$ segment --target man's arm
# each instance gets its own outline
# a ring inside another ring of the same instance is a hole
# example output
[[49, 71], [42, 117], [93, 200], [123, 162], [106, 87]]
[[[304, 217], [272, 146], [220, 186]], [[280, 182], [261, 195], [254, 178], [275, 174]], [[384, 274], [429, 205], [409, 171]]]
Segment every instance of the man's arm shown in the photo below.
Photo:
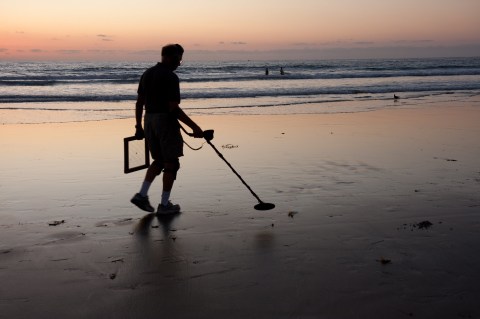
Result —
[[142, 125], [143, 105], [144, 107], [145, 101], [145, 97], [144, 99], [143, 95], [138, 94], [136, 103], [135, 108], [135, 112], [136, 126], [137, 126], [141, 127]]
[[144, 137], [144, 132], [142, 126], [143, 107], [145, 103], [145, 99], [143, 95], [139, 94], [138, 93], [137, 100], [135, 106], [135, 115], [136, 123], [135, 127], [136, 129], [135, 136], [139, 139], [143, 139]]
[[177, 119], [189, 126], [193, 131], [193, 136], [198, 138], [202, 138], [203, 136], [203, 132], [201, 128], [182, 110], [177, 102], [175, 102], [171, 101], [170, 103], [169, 101], [169, 106], [170, 112], [178, 114], [177, 115]]

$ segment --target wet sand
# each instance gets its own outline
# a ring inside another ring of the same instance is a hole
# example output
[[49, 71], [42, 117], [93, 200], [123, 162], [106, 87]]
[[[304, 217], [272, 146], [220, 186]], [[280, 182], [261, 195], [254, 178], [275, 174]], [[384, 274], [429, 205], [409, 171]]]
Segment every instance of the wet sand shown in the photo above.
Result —
[[[478, 252], [480, 229], [480, 104], [477, 97], [467, 101], [351, 114], [255, 116], [201, 116], [194, 118], [204, 129], [215, 128], [214, 143], [263, 201], [276, 203], [276, 209], [269, 211], [254, 211], [256, 200], [208, 145], [196, 152], [187, 149], [171, 199], [182, 206], [182, 213], [169, 218], [146, 214], [130, 204], [129, 200], [139, 188], [145, 171], [123, 175], [123, 138], [134, 133], [134, 119], [79, 123], [0, 126], [0, 313], [6, 318], [368, 318], [480, 318], [480, 256]], [[159, 201], [161, 184], [159, 180], [151, 187], [150, 198], [155, 207]], [[186, 139], [193, 146], [202, 145], [200, 140]]]

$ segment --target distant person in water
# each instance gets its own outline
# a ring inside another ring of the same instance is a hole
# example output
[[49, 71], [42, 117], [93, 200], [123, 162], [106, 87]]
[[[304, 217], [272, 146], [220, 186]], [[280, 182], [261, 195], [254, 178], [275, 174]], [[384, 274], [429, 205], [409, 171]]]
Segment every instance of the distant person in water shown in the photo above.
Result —
[[282, 66], [280, 69], [280, 74], [283, 75], [285, 74]]
[[267, 66], [265, 69], [265, 75], [268, 76], [269, 74], [269, 70]]
[[[139, 192], [130, 201], [144, 211], [155, 212], [149, 201], [148, 191], [155, 178], [163, 172], [163, 190], [160, 203], [157, 210], [157, 214], [171, 214], [180, 212], [180, 205], [170, 203], [170, 194], [180, 166], [179, 157], [183, 156], [183, 141], [180, 131], [179, 121], [183, 122], [192, 129], [195, 137], [199, 138], [203, 137], [203, 131], [180, 107], [180, 98], [179, 77], [173, 72], [181, 65], [184, 49], [178, 44], [171, 44], [162, 48], [162, 58], [160, 62], [145, 71], [140, 80], [137, 92], [138, 93], [135, 110], [136, 128], [135, 136], [139, 139], [145, 138], [149, 147], [151, 156], [154, 160], [147, 170], [146, 175]], [[142, 118], [145, 106], [144, 130], [142, 126]]]

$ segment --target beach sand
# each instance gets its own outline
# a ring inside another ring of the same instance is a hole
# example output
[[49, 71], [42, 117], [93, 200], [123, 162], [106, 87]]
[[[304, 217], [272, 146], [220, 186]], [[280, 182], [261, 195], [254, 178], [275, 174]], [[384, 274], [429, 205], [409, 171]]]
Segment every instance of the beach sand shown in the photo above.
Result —
[[[477, 250], [480, 242], [480, 102], [473, 98], [465, 101], [350, 114], [252, 116], [199, 116], [194, 118], [204, 129], [215, 128], [214, 143], [263, 201], [276, 203], [276, 208], [269, 211], [254, 211], [256, 200], [208, 145], [198, 152], [186, 149], [171, 199], [182, 206], [182, 213], [169, 218], [159, 218], [139, 210], [128, 201], [140, 188], [145, 171], [123, 174], [123, 138], [134, 133], [134, 119], [76, 123], [0, 126], [0, 318], [480, 318], [480, 255]], [[155, 207], [160, 199], [161, 183], [158, 179], [149, 192], [151, 201]], [[192, 146], [201, 146], [201, 140], [186, 138]]]

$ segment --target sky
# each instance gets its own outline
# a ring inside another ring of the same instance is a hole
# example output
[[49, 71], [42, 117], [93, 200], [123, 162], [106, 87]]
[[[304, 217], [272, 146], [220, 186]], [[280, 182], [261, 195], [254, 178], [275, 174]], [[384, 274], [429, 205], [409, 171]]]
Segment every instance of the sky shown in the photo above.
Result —
[[480, 1], [474, 0], [242, 0], [178, 0], [172, 1], [146, 0], [0, 0], [0, 60], [100, 60], [137, 61], [158, 60], [162, 46], [169, 43], [181, 43], [186, 50], [185, 57], [191, 60], [256, 59], [265, 60], [274, 59], [374, 58], [379, 57], [392, 58], [438, 56], [480, 56]]

